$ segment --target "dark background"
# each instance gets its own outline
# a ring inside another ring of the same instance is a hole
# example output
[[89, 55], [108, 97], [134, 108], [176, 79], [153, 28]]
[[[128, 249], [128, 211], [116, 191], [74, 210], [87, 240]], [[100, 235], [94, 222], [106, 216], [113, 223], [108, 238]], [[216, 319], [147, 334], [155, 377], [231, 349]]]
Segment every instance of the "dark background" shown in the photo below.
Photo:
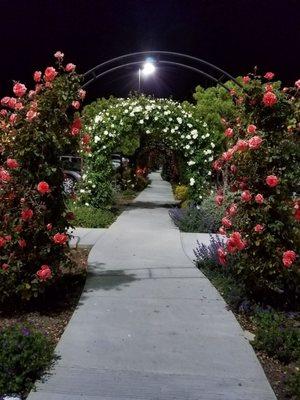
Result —
[[[1, 73], [0, 88], [0, 96], [11, 95], [11, 85], [13, 80], [18, 80], [30, 86], [32, 73], [36, 69], [42, 70], [53, 63], [52, 54], [57, 50], [64, 51], [67, 61], [75, 63], [79, 72], [83, 72], [108, 59], [131, 52], [149, 50], [168, 50], [190, 54], [211, 62], [226, 70], [234, 76], [243, 75], [252, 70], [256, 64], [261, 72], [272, 70], [285, 85], [293, 84], [295, 80], [300, 78], [300, 0], [294, 0], [122, 0], [8, 0], [0, 0]], [[142, 81], [142, 91], [159, 96], [171, 96], [178, 99], [191, 99], [194, 88], [199, 83], [206, 86], [211, 83], [194, 73], [179, 69], [160, 67], [155, 76]], [[125, 96], [131, 91], [137, 89], [137, 66], [110, 74], [91, 86], [89, 92], [89, 99], [111, 95]]]

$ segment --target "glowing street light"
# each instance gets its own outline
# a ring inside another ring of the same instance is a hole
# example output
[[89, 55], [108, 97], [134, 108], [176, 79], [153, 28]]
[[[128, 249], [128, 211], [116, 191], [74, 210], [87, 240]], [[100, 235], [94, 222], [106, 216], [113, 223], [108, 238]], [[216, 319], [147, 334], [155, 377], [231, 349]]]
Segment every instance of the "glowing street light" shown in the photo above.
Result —
[[138, 90], [140, 93], [141, 85], [141, 74], [146, 77], [154, 73], [156, 69], [156, 68], [153, 61], [150, 59], [143, 64], [142, 70], [140, 67], [138, 71], [139, 81], [139, 85]]

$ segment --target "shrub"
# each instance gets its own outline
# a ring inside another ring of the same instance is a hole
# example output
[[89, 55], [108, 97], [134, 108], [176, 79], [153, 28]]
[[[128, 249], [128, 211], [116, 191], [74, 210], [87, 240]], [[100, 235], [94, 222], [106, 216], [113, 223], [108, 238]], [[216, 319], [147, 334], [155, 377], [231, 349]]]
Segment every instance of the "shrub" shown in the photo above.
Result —
[[49, 369], [54, 360], [54, 347], [47, 337], [28, 326], [15, 325], [0, 331], [0, 393], [5, 394], [26, 394], [32, 389], [36, 380], [40, 378], [45, 371]]
[[218, 226], [218, 222], [214, 221], [213, 217], [208, 214], [203, 210], [201, 206], [196, 206], [195, 204], [191, 204], [186, 208], [181, 208], [175, 207], [169, 211], [170, 216], [175, 224], [181, 231], [186, 232], [194, 232], [211, 233], [216, 232]]
[[292, 400], [294, 399], [295, 400], [300, 398], [300, 369], [299, 367], [295, 367], [297, 368], [289, 377], [286, 382], [288, 393], [292, 398]]
[[276, 358], [282, 362], [287, 363], [296, 360], [300, 357], [300, 329], [293, 326], [290, 320], [275, 312], [260, 312], [255, 316], [255, 320], [257, 327], [255, 338], [253, 344], [256, 349], [265, 352], [270, 356]]
[[[251, 75], [250, 82], [246, 84], [244, 93], [233, 93], [239, 115], [235, 121], [225, 123], [225, 133], [229, 147], [213, 165], [214, 169], [223, 172], [224, 181], [235, 196], [234, 203], [227, 208], [222, 220], [221, 230], [230, 237], [224, 250], [230, 258], [233, 253], [239, 254], [236, 272], [245, 283], [251, 295], [261, 299], [274, 300], [277, 304], [299, 306], [300, 271], [296, 253], [297, 239], [299, 235], [299, 201], [292, 196], [297, 190], [297, 182], [299, 182], [299, 157], [300, 153], [298, 133], [299, 109], [299, 89], [295, 88], [281, 90], [278, 82], [271, 83], [260, 76]], [[217, 194], [216, 203], [221, 204], [226, 196], [226, 192]]]
[[75, 66], [71, 63], [68, 73], [62, 64], [60, 55], [57, 70], [52, 67], [46, 68], [44, 75], [38, 72], [33, 75], [36, 82], [35, 90], [27, 91], [26, 86], [16, 82], [13, 89], [16, 97], [5, 97], [1, 100], [0, 121], [0, 218], [1, 222], [0, 233], [0, 303], [22, 299], [29, 299], [33, 296], [37, 297], [47, 285], [54, 284], [60, 276], [60, 268], [70, 262], [65, 251], [67, 239], [66, 231], [70, 225], [63, 190], [63, 173], [60, 156], [71, 148], [76, 153], [79, 148], [81, 121], [74, 113], [85, 93], [80, 90], [80, 79], [74, 71]]
[[176, 185], [174, 190], [175, 198], [175, 199], [180, 201], [183, 202], [188, 199], [188, 186], [184, 185]]
[[74, 213], [75, 217], [73, 221], [73, 225], [77, 227], [94, 228], [106, 228], [112, 224], [116, 218], [116, 214], [109, 210], [96, 208], [89, 206], [85, 206], [77, 204], [70, 205], [70, 210]]

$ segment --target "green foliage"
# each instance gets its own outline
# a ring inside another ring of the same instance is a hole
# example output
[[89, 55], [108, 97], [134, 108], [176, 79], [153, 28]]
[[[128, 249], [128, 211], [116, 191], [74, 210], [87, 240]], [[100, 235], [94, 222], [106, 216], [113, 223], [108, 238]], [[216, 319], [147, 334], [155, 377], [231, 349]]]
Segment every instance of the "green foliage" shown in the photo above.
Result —
[[295, 367], [297, 368], [288, 378], [286, 382], [288, 393], [292, 398], [292, 400], [296, 400], [300, 398], [300, 367]]
[[116, 214], [110, 210], [97, 208], [90, 206], [86, 206], [78, 204], [71, 204], [69, 208], [75, 214], [75, 218], [73, 221], [73, 225], [77, 227], [94, 228], [106, 228], [110, 226], [114, 222], [116, 218]]
[[[227, 182], [229, 188], [235, 195], [235, 202], [238, 214], [230, 216], [227, 209], [226, 216], [232, 221], [232, 226], [228, 231], [228, 236], [233, 232], [239, 232], [246, 247], [239, 252], [239, 259], [236, 266], [236, 272], [245, 283], [250, 294], [258, 299], [283, 305], [300, 307], [300, 279], [299, 260], [296, 259], [289, 265], [284, 262], [284, 255], [287, 250], [296, 253], [300, 235], [299, 224], [295, 217], [295, 209], [299, 204], [293, 196], [300, 178], [299, 162], [300, 148], [298, 129], [296, 124], [299, 93], [295, 88], [280, 90], [280, 82], [268, 83], [262, 77], [253, 75], [243, 92], [237, 90], [235, 98], [238, 117], [234, 120], [227, 122], [225, 127], [232, 129], [232, 136], [227, 140], [228, 148], [214, 164], [216, 171], [222, 170], [225, 182], [225, 171], [229, 171]], [[270, 186], [267, 181], [268, 176], [278, 177], [278, 184]], [[252, 197], [245, 201], [241, 195], [246, 189]], [[255, 198], [259, 193], [264, 199], [260, 205]], [[227, 245], [229, 255], [238, 250]], [[274, 99], [274, 103], [267, 105], [266, 96]], [[262, 226], [263, 232], [255, 230], [256, 225]]]
[[[69, 263], [65, 245], [54, 242], [54, 235], [60, 233], [67, 240], [66, 233], [70, 223], [67, 217], [66, 199], [62, 189], [64, 176], [60, 157], [71, 147], [74, 154], [78, 153], [80, 141], [80, 126], [75, 132], [72, 128], [75, 120], [80, 123], [71, 104], [80, 99], [80, 77], [74, 72], [66, 72], [63, 64], [59, 63], [56, 72], [53, 68], [54, 78], [50, 81], [42, 77], [35, 90], [25, 94], [16, 100], [19, 106], [16, 110], [5, 104], [2, 110], [0, 129], [0, 173], [10, 174], [8, 180], [0, 178], [0, 303], [28, 300], [41, 294], [47, 285], [54, 285], [60, 277], [60, 268]], [[36, 273], [47, 266], [48, 275], [41, 279]], [[9, 167], [9, 158], [19, 163], [17, 167]], [[37, 189], [40, 182], [47, 188], [46, 193]], [[27, 217], [22, 215], [27, 213]]]
[[216, 206], [215, 200], [216, 192], [212, 191], [209, 195], [205, 197], [200, 206], [204, 214], [206, 215], [214, 221], [214, 231], [217, 232], [222, 223], [221, 222], [226, 210], [231, 203], [232, 203], [234, 199], [234, 195], [233, 194], [229, 192], [225, 198], [221, 206]]
[[[91, 146], [91, 154], [87, 157], [85, 174], [87, 175], [85, 192], [82, 201], [90, 203], [97, 207], [107, 203], [109, 199], [107, 195], [108, 187], [103, 188], [102, 182], [112, 186], [111, 154], [117, 151], [127, 154], [132, 154], [134, 149], [146, 147], [155, 148], [159, 145], [164, 149], [169, 149], [178, 152], [182, 162], [186, 167], [185, 180], [194, 179], [191, 195], [197, 202], [210, 175], [208, 158], [212, 157], [214, 147], [207, 124], [195, 115], [195, 107], [187, 103], [183, 104], [167, 99], [156, 99], [142, 95], [137, 95], [126, 99], [102, 99], [86, 107], [84, 111], [86, 129], [92, 137]], [[208, 154], [203, 152], [208, 148]], [[171, 179], [167, 172], [166, 177]]]
[[290, 321], [281, 314], [274, 312], [260, 312], [255, 317], [255, 321], [257, 328], [253, 345], [258, 350], [263, 351], [272, 357], [276, 358], [282, 362], [287, 363], [297, 360], [300, 356], [300, 332], [299, 328], [294, 327]]
[[49, 369], [54, 359], [54, 347], [47, 337], [28, 326], [15, 325], [11, 327], [0, 330], [0, 394], [20, 394], [25, 395], [32, 389], [36, 380], [40, 378], [45, 371]]

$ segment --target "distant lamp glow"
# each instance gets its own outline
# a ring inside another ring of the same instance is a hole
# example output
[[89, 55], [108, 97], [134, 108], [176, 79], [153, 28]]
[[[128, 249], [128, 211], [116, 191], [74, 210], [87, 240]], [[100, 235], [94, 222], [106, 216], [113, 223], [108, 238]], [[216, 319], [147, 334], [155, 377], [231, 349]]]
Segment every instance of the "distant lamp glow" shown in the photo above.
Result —
[[151, 62], [145, 62], [141, 71], [142, 72], [144, 76], [146, 76], [150, 75], [154, 73], [156, 69], [155, 65]]

